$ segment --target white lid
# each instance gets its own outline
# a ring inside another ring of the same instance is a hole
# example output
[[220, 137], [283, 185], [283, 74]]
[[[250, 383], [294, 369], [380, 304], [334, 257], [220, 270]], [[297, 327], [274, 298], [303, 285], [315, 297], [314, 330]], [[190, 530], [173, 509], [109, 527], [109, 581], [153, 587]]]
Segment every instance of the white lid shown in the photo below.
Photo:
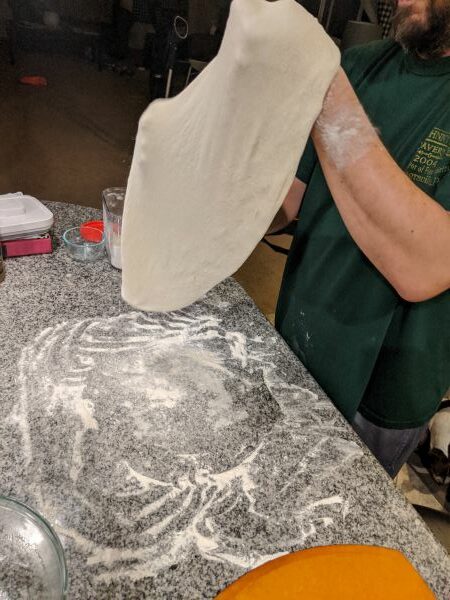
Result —
[[40, 202], [36, 198], [19, 193], [0, 195], [0, 239], [6, 240], [42, 234], [48, 232], [53, 224], [53, 214]]

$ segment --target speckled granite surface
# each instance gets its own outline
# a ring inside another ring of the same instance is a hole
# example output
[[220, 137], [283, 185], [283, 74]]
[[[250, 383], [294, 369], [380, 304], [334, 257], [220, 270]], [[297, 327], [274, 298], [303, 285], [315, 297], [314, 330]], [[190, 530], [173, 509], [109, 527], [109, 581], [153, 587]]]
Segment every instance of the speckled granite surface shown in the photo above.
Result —
[[[7, 279], [0, 287], [0, 319], [2, 356], [0, 446], [0, 491], [26, 502], [52, 522], [65, 547], [70, 581], [69, 598], [145, 598], [190, 599], [211, 598], [245, 571], [283, 553], [316, 545], [350, 543], [382, 545], [403, 550], [441, 600], [450, 598], [450, 562], [444, 550], [373, 459], [360, 446], [353, 432], [235, 281], [227, 280], [194, 307], [168, 315], [147, 315], [130, 310], [119, 298], [120, 275], [105, 260], [87, 265], [74, 263], [60, 246], [53, 255], [7, 260]], [[71, 206], [51, 204], [56, 220], [56, 240], [64, 229], [99, 215], [97, 211]]]

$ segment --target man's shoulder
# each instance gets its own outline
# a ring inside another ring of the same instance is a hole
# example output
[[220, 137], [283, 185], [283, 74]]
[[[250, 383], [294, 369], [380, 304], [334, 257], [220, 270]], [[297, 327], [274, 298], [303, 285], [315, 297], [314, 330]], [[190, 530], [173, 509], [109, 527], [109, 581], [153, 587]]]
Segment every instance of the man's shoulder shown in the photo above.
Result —
[[385, 39], [358, 46], [353, 47], [343, 53], [342, 58], [342, 66], [350, 78], [368, 70], [375, 65], [392, 59], [403, 54], [401, 47], [393, 39]]

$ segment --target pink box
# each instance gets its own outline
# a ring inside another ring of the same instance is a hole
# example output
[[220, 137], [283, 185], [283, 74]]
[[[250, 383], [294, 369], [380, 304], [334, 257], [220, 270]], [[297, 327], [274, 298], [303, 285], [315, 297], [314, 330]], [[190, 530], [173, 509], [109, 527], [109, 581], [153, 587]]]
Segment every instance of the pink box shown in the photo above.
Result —
[[53, 249], [52, 245], [52, 241], [49, 234], [47, 234], [37, 238], [10, 240], [0, 240], [0, 244], [2, 245], [3, 257], [8, 258], [31, 255], [44, 254], [52, 253]]

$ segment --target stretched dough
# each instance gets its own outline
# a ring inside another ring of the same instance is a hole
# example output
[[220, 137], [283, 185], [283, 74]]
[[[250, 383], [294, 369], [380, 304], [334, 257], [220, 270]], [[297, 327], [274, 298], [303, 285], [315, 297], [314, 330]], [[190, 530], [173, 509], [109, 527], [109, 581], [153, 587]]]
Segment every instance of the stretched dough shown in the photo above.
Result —
[[149, 311], [171, 311], [189, 305], [241, 266], [265, 233], [288, 191], [312, 127], [321, 109], [326, 92], [339, 66], [340, 58], [338, 49], [315, 19], [294, 0], [234, 0], [220, 53], [184, 92], [172, 99], [154, 101], [141, 118], [127, 190], [122, 236], [123, 298], [134, 307]]

